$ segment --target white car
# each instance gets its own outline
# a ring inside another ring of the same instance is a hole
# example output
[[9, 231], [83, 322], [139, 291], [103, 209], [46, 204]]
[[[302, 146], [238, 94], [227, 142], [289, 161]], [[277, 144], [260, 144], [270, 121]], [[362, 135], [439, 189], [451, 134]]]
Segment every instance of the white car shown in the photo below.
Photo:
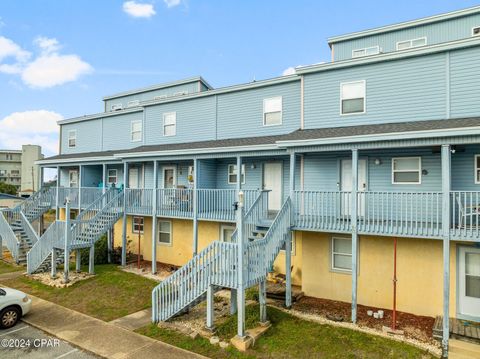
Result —
[[23, 315], [27, 314], [30, 311], [32, 303], [31, 299], [24, 293], [20, 291], [14, 289], [6, 288], [0, 288], [0, 328], [4, 329], [13, 327]]

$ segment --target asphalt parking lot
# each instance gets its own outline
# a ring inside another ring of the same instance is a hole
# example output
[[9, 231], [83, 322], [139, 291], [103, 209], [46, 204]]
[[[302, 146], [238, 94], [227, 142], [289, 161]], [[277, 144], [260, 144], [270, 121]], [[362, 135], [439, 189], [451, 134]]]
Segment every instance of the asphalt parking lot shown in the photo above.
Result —
[[42, 331], [30, 326], [23, 322], [19, 322], [15, 327], [5, 330], [0, 330], [0, 358], [5, 359], [17, 358], [26, 359], [58, 359], [62, 358], [71, 359], [96, 359], [98, 357], [73, 346], [66, 342], [47, 334]]

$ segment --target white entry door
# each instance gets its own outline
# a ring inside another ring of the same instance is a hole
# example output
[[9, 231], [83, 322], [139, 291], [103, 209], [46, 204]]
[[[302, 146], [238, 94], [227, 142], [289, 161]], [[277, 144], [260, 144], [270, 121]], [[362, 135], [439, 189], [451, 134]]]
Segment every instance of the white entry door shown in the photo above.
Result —
[[264, 163], [263, 184], [263, 188], [270, 191], [268, 195], [269, 209], [271, 211], [278, 211], [281, 209], [282, 201], [282, 177], [283, 167], [281, 162], [274, 162], [270, 163]]
[[470, 247], [460, 247], [459, 252], [458, 276], [459, 284], [459, 291], [458, 295], [459, 303], [459, 313], [466, 316], [480, 318], [480, 248]]
[[170, 189], [175, 188], [176, 184], [176, 168], [174, 167], [163, 167], [163, 188], [166, 189]]
[[143, 187], [143, 171], [138, 167], [131, 167], [133, 168], [129, 168], [129, 188], [134, 189], [138, 189]]
[[[352, 160], [341, 160], [341, 191], [352, 191]], [[367, 161], [360, 159], [358, 165], [358, 191], [365, 191], [367, 186], [366, 182], [367, 174]], [[342, 196], [342, 215], [350, 215], [351, 199], [347, 196]], [[365, 212], [365, 204], [361, 196], [358, 205], [358, 216], [364, 216]]]

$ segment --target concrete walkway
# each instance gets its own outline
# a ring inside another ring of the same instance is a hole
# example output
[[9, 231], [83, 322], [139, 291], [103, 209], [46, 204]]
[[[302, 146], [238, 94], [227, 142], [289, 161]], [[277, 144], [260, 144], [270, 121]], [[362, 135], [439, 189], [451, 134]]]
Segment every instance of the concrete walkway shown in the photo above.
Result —
[[119, 318], [109, 322], [111, 324], [118, 326], [131, 331], [138, 329], [150, 324], [152, 316], [152, 312], [151, 308], [149, 308], [144, 310]]
[[23, 321], [29, 324], [92, 353], [103, 357], [116, 359], [131, 358], [168, 358], [177, 359], [190, 358], [205, 358], [199, 355], [141, 335], [120, 327], [69, 309], [59, 305], [31, 296], [33, 303], [32, 311], [24, 317]]

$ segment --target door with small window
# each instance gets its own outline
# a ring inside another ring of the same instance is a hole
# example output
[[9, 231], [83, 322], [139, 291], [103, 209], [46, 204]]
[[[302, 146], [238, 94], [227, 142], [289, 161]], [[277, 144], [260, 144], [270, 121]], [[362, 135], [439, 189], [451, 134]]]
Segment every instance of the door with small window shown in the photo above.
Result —
[[480, 319], [480, 248], [472, 247], [460, 247], [459, 250], [458, 277], [458, 287], [459, 291], [458, 296], [458, 311], [462, 316], [474, 319]]

